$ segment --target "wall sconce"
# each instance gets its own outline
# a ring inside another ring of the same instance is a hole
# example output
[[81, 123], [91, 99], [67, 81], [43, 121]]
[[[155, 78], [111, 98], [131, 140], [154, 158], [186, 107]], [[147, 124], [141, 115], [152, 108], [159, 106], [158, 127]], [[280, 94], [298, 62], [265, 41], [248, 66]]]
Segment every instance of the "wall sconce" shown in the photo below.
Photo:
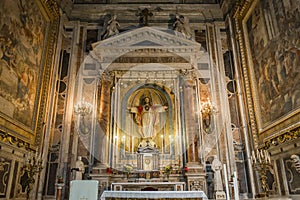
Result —
[[86, 102], [81, 102], [77, 104], [76, 104], [74, 108], [74, 112], [79, 115], [84, 117], [85, 116], [91, 113], [92, 109], [92, 105], [90, 103]]
[[217, 111], [216, 107], [212, 104], [210, 99], [208, 98], [207, 97], [207, 101], [203, 102], [201, 102], [201, 112], [202, 116], [213, 115], [215, 113], [217, 113]]
[[87, 124], [86, 119], [85, 117], [92, 113], [92, 107], [93, 107], [90, 103], [83, 101], [85, 102], [81, 102], [75, 105], [74, 109], [75, 115], [76, 113], [79, 117], [79, 125], [78, 127], [80, 132], [84, 134], [88, 134], [90, 131], [90, 129], [88, 125]]
[[212, 125], [212, 118], [213, 114], [217, 113], [217, 111], [216, 107], [212, 104], [210, 99], [208, 98], [207, 97], [207, 101], [201, 102], [200, 111], [201, 111], [202, 119], [202, 125], [204, 132], [209, 133], [213, 132], [212, 131], [213, 126]]
[[270, 166], [271, 166], [271, 162], [270, 155], [268, 151], [264, 149], [257, 149], [256, 151], [252, 151], [251, 162], [252, 160], [252, 165], [257, 172], [258, 172], [260, 177], [261, 185], [263, 192], [260, 196], [264, 197], [268, 196], [268, 192], [267, 177], [267, 167]]

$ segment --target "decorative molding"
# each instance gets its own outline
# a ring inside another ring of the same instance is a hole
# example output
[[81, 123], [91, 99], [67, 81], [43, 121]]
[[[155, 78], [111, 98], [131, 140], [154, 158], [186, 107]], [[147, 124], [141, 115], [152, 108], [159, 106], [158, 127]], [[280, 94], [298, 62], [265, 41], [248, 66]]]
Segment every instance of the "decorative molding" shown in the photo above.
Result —
[[56, 0], [42, 0], [42, 4], [46, 7], [46, 11], [50, 14], [50, 17], [56, 17], [60, 15], [59, 8], [57, 4]]
[[300, 138], [300, 126], [296, 128], [285, 132], [284, 133], [273, 138], [271, 138], [264, 142], [265, 146], [265, 149], [268, 149], [274, 146], [277, 146], [286, 142], [287, 142]]
[[46, 54], [44, 68], [42, 75], [42, 85], [40, 91], [39, 90], [41, 97], [38, 112], [38, 116], [37, 123], [35, 139], [35, 145], [38, 146], [43, 139], [44, 138], [41, 138], [43, 134], [44, 122], [45, 120], [46, 106], [48, 95], [50, 88], [49, 79], [50, 81], [53, 69], [54, 60], [53, 58], [55, 54], [56, 44], [58, 36], [59, 31], [60, 17], [58, 7], [55, 1], [53, 0], [44, 0], [44, 4], [48, 9], [48, 10], [52, 15], [52, 22], [50, 23], [48, 40], [46, 45], [47, 49]]
[[[128, 52], [127, 49], [130, 50], [142, 49], [147, 48], [168, 49], [170, 52], [170, 47], [174, 47], [174, 52], [176, 52], [176, 48], [178, 53], [184, 53], [186, 48], [186, 52], [190, 53], [194, 51], [200, 51], [201, 45], [194, 41], [183, 38], [180, 38], [176, 36], [174, 31], [169, 29], [159, 29], [148, 27], [143, 27], [131, 31], [122, 33], [102, 41], [97, 42], [92, 45], [94, 50], [92, 51], [99, 49], [98, 46], [102, 47], [102, 52], [107, 52], [108, 54], [112, 50], [118, 53], [124, 53]], [[120, 47], [124, 47], [121, 50]], [[104, 47], [110, 47], [108, 48], [103, 48]]]
[[189, 184], [190, 191], [204, 191], [205, 187], [204, 184], [206, 183], [202, 180], [203, 181], [199, 180], [191, 180]]
[[254, 148], [258, 148], [258, 135], [257, 122], [256, 122], [254, 106], [253, 97], [251, 90], [250, 78], [249, 74], [247, 56], [247, 52], [246, 50], [244, 34], [243, 35], [242, 21], [243, 17], [250, 6], [250, 1], [242, 1], [244, 2], [237, 3], [235, 8], [234, 9], [235, 12], [233, 16], [235, 22], [236, 38], [239, 45], [240, 52], [243, 76], [244, 79], [245, 93], [249, 114], [249, 118], [251, 126], [251, 130], [254, 143]]
[[250, 6], [253, 1], [249, 0], [243, 0], [241, 1], [236, 1], [236, 4], [233, 10], [233, 17], [237, 19], [242, 19], [246, 14]]
[[26, 141], [19, 138], [15, 136], [11, 135], [8, 133], [2, 130], [0, 130], [0, 142], [7, 143], [8, 143], [19, 148], [23, 148], [23, 146], [26, 150], [30, 150], [30, 143], [26, 142]]

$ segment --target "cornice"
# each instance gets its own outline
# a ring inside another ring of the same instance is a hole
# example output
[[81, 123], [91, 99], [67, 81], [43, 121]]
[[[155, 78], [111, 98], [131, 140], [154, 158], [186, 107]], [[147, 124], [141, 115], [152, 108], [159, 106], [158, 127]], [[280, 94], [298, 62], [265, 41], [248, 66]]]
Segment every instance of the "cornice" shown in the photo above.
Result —
[[31, 146], [30, 143], [15, 136], [14, 136], [7, 132], [3, 130], [0, 130], [0, 142], [7, 143], [14, 146], [18, 148], [25, 148], [27, 150], [31, 149], [30, 146]]
[[298, 139], [300, 138], [300, 126], [291, 130], [289, 130], [275, 137], [267, 139], [264, 143], [265, 147], [263, 148], [268, 149], [272, 147], [278, 146], [287, 142]]

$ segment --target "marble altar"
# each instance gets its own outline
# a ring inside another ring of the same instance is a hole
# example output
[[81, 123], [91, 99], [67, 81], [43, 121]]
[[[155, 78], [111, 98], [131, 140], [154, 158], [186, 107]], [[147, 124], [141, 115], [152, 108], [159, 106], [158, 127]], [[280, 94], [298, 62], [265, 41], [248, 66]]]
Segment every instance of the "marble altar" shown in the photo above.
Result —
[[124, 183], [121, 182], [117, 183], [112, 183], [111, 186], [112, 190], [117, 191], [128, 190], [132, 190], [131, 188], [137, 189], [141, 189], [147, 187], [159, 188], [163, 190], [172, 189], [174, 190], [172, 191], [183, 191], [185, 188], [185, 182], [122, 182]]
[[101, 196], [99, 200], [108, 200], [117, 198], [120, 199], [149, 199], [147, 200], [154, 199], [183, 199], [204, 200], [208, 200], [207, 196], [206, 195], [203, 191], [104, 191]]

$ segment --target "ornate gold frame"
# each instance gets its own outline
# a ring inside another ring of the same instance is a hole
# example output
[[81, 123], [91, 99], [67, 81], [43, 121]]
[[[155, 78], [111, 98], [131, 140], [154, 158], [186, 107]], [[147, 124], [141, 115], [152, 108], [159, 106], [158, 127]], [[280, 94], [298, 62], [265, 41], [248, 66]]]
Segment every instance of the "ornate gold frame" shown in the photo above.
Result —
[[36, 5], [43, 15], [46, 26], [46, 33], [44, 50], [43, 52], [41, 66], [40, 65], [41, 71], [38, 83], [36, 103], [36, 110], [34, 113], [33, 126], [29, 127], [24, 125], [21, 125], [17, 122], [11, 119], [4, 116], [0, 115], [0, 142], [6, 142], [10, 144], [15, 145], [18, 147], [24, 147], [27, 149], [35, 149], [39, 144], [41, 140], [41, 136], [43, 135], [43, 127], [45, 123], [46, 105], [50, 88], [51, 76], [53, 72], [54, 58], [59, 29], [60, 16], [59, 9], [55, 0], [35, 0]]
[[[249, 36], [247, 32], [247, 27], [246, 23], [250, 15], [254, 10], [255, 7], [259, 0], [244, 0], [237, 3], [234, 8], [233, 17], [235, 21], [236, 38], [238, 42], [240, 50], [240, 56], [241, 64], [243, 75], [246, 94], [245, 95], [248, 107], [249, 118], [251, 126], [251, 130], [255, 146], [256, 147], [264, 144], [269, 147], [272, 141], [276, 138], [280, 138], [284, 137], [292, 132], [295, 132], [300, 125], [299, 123], [300, 113], [300, 109], [294, 110], [287, 115], [281, 118], [277, 119], [271, 124], [264, 126], [262, 124], [262, 113], [260, 113], [260, 106], [258, 98], [258, 93], [256, 89], [256, 85], [255, 74], [252, 63], [253, 63], [251, 53], [249, 42]], [[293, 134], [293, 139], [300, 138], [298, 134]]]

